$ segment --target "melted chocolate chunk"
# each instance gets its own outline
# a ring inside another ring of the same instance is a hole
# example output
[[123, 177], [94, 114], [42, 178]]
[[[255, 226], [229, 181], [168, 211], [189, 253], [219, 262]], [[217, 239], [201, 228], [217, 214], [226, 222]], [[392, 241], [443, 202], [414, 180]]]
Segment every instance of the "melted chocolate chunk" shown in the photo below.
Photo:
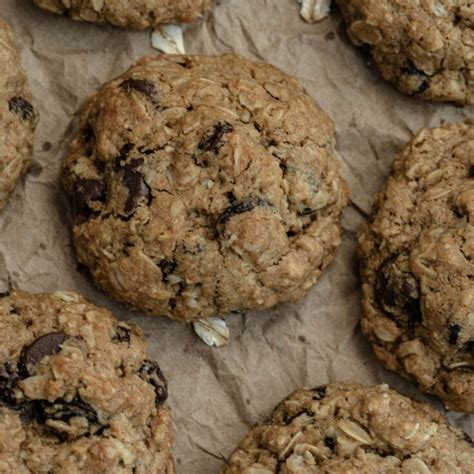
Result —
[[376, 299], [383, 310], [395, 319], [411, 325], [421, 322], [422, 316], [420, 304], [420, 291], [419, 284], [415, 277], [412, 273], [400, 270], [397, 266], [397, 257], [392, 257], [384, 262], [378, 271], [375, 292]]
[[220, 122], [214, 125], [214, 130], [209, 136], [202, 139], [198, 145], [198, 149], [205, 152], [212, 152], [217, 155], [220, 149], [223, 145], [223, 139], [225, 135], [233, 131], [233, 127], [230, 123], [226, 122]]
[[147, 204], [150, 204], [152, 195], [150, 187], [147, 184], [143, 176], [138, 169], [145, 161], [141, 158], [131, 160], [122, 166], [121, 167], [122, 179], [124, 184], [128, 190], [128, 197], [125, 204], [124, 210], [126, 214], [131, 214], [139, 204], [142, 199], [146, 200]]
[[459, 335], [462, 329], [460, 325], [456, 324], [451, 324], [448, 326], [449, 336], [449, 343], [453, 345], [457, 345]]
[[241, 201], [236, 201], [230, 198], [231, 205], [223, 212], [219, 218], [219, 223], [224, 224], [230, 219], [234, 216], [240, 214], [244, 213], [249, 212], [256, 208], [268, 205], [268, 203], [264, 200], [258, 196], [249, 196]]
[[326, 395], [326, 386], [321, 386], [310, 390], [313, 392], [313, 396], [312, 399], [315, 400], [319, 400], [323, 399]]
[[139, 370], [139, 375], [142, 379], [150, 384], [154, 387], [156, 396], [155, 400], [155, 404], [157, 407], [164, 403], [168, 397], [167, 384], [166, 380], [160, 368], [156, 362], [148, 360], [145, 360]]
[[22, 374], [27, 376], [32, 375], [35, 367], [44, 357], [54, 355], [60, 351], [60, 346], [68, 337], [66, 334], [58, 332], [53, 332], [40, 337], [31, 344], [23, 349], [20, 358], [20, 370]]
[[46, 421], [47, 419], [61, 421], [67, 423], [73, 418], [80, 417], [86, 418], [91, 424], [98, 424], [98, 417], [96, 412], [89, 404], [85, 402], [77, 395], [71, 402], [67, 402], [61, 399], [59, 399], [52, 403], [46, 401], [42, 401], [42, 412], [41, 417]]
[[167, 283], [169, 282], [169, 275], [171, 275], [175, 270], [177, 266], [177, 263], [173, 260], [163, 260], [157, 265], [160, 267], [162, 274], [162, 280]]
[[12, 97], [9, 102], [9, 110], [19, 116], [23, 120], [28, 120], [34, 117], [34, 109], [32, 105], [27, 101], [21, 97]]
[[148, 80], [140, 79], [128, 79], [121, 83], [120, 87], [129, 93], [133, 90], [141, 93], [156, 103], [158, 100], [158, 92], [156, 87], [154, 83]]
[[74, 214], [89, 217], [93, 211], [91, 203], [96, 202], [105, 202], [107, 197], [107, 190], [106, 185], [103, 181], [94, 179], [78, 179], [74, 184], [74, 189], [72, 197], [73, 208]]
[[116, 331], [113, 337], [112, 336], [112, 341], [121, 343], [125, 343], [129, 344], [131, 341], [131, 330], [127, 327], [120, 324], [116, 326], [115, 331]]

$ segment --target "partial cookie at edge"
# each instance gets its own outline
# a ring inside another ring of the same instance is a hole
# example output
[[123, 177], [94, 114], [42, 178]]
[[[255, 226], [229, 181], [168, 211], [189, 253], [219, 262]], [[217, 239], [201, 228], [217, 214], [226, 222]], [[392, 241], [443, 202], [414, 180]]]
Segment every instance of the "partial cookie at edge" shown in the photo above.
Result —
[[284, 400], [275, 410], [270, 420], [250, 431], [230, 457], [228, 463], [222, 470], [222, 474], [268, 474], [282, 472], [296, 474], [323, 473], [340, 474], [350, 472], [403, 474], [408, 473], [443, 474], [448, 472], [471, 473], [474, 460], [474, 447], [468, 435], [448, 425], [446, 420], [429, 405], [415, 402], [390, 389], [385, 385], [366, 387], [352, 383], [334, 383], [311, 390], [297, 390]]
[[31, 164], [33, 145], [33, 136], [37, 118], [35, 111], [31, 103], [32, 99], [26, 76], [20, 64], [20, 60], [14, 45], [11, 30], [8, 24], [0, 16], [0, 59], [2, 66], [0, 70], [0, 212], [4, 209], [17, 184], [21, 179]]
[[439, 396], [448, 408], [474, 413], [474, 228], [472, 222], [474, 207], [474, 124], [445, 124], [433, 130], [423, 130], [407, 145], [394, 162], [392, 174], [376, 199], [370, 222], [360, 235], [360, 251], [362, 260], [363, 300], [362, 329], [372, 342], [376, 354], [386, 367], [416, 381], [422, 390]]

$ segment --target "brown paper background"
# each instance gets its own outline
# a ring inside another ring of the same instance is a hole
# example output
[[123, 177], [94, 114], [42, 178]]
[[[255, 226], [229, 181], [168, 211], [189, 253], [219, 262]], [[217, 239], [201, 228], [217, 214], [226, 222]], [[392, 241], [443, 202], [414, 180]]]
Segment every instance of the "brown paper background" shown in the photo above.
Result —
[[[404, 394], [442, 406], [435, 399], [421, 394], [413, 384], [383, 370], [374, 358], [359, 329], [360, 297], [356, 250], [356, 233], [364, 219], [363, 212], [369, 212], [373, 196], [388, 175], [390, 163], [401, 146], [422, 126], [437, 126], [443, 120], [454, 121], [473, 114], [473, 109], [420, 102], [402, 95], [381, 80], [376, 72], [348, 42], [337, 12], [320, 24], [310, 25], [300, 19], [296, 0], [221, 0], [210, 16], [189, 27], [186, 33], [187, 52], [209, 53], [237, 52], [251, 59], [271, 62], [300, 79], [311, 95], [336, 121], [342, 173], [351, 185], [354, 204], [344, 214], [345, 238], [335, 261], [306, 299], [295, 305], [283, 305], [268, 311], [228, 317], [232, 338], [229, 346], [219, 349], [208, 348], [194, 334], [190, 327], [161, 318], [151, 318], [133, 312], [102, 294], [76, 268], [58, 176], [60, 164], [70, 135], [69, 124], [80, 103], [103, 82], [121, 73], [141, 55], [158, 54], [150, 48], [149, 32], [130, 32], [71, 21], [36, 9], [30, 0], [0, 0], [0, 13], [12, 24], [23, 63], [29, 74], [37, 108], [42, 115], [36, 137], [34, 166], [0, 219], [0, 290], [9, 286], [35, 292], [46, 292], [67, 289], [77, 290], [96, 303], [110, 308], [121, 319], [138, 324], [144, 329], [152, 351], [168, 377], [177, 436], [175, 451], [179, 473], [217, 473], [224, 459], [250, 427], [266, 418], [275, 404], [295, 388], [348, 379], [365, 383], [387, 382]], [[448, 416], [457, 425], [473, 434], [473, 417], [452, 413]]]

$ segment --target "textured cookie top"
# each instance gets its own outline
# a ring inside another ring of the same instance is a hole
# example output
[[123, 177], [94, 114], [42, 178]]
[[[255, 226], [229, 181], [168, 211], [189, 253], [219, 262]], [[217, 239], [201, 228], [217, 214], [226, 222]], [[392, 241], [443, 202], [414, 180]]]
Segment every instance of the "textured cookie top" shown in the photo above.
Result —
[[251, 308], [265, 308], [284, 301], [300, 299], [314, 283], [331, 259], [340, 241], [340, 212], [347, 202], [347, 186], [338, 174], [333, 123], [304, 92], [300, 84], [272, 66], [252, 63], [236, 56], [202, 57], [164, 55], [157, 58], [144, 58], [122, 76], [106, 85], [86, 103], [81, 112], [80, 132], [72, 144], [64, 168], [63, 179], [74, 208], [74, 235], [78, 259], [90, 269], [97, 283], [115, 297], [152, 314], [187, 320]]
[[36, 122], [36, 115], [31, 104], [31, 95], [27, 83], [27, 79], [20, 65], [19, 58], [13, 43], [10, 27], [0, 17], [0, 155], [0, 211], [4, 208], [17, 183], [29, 167], [31, 160], [33, 141], [33, 134]]
[[267, 423], [252, 430], [243, 440], [231, 456], [222, 474], [261, 474], [280, 473], [297, 474], [324, 473], [411, 474], [418, 473], [422, 474], [471, 473], [474, 462], [474, 447], [469, 436], [449, 426], [444, 418], [428, 405], [415, 402], [382, 385], [369, 388], [349, 383], [336, 383], [310, 390], [297, 390], [278, 406]]
[[53, 295], [35, 295], [19, 292], [14, 292], [0, 298], [0, 472], [9, 473], [47, 472], [64, 473], [124, 473], [167, 472], [167, 465], [173, 465], [170, 452], [173, 438], [169, 409], [163, 405], [167, 397], [166, 382], [157, 364], [147, 359], [146, 346], [139, 329], [115, 320], [109, 311], [96, 307], [75, 293], [57, 293]]
[[431, 130], [424, 130], [409, 144], [395, 160], [392, 175], [377, 198], [370, 223], [360, 236], [364, 301], [363, 329], [372, 341], [377, 355], [388, 368], [399, 371], [418, 382], [423, 390], [434, 393], [440, 397], [448, 407], [474, 413], [474, 228], [472, 222], [474, 214], [474, 125], [454, 124]]
[[99, 23], [109, 23], [118, 27], [138, 29], [143, 29], [166, 23], [173, 23], [192, 22], [203, 12], [211, 7], [213, 0], [84, 0], [33, 0], [35, 4], [44, 9], [58, 14], [67, 14], [74, 19]]
[[348, 34], [356, 45], [368, 47], [384, 78], [394, 83], [404, 92], [426, 100], [451, 101], [461, 103], [474, 104], [474, 3], [470, 0], [337, 0], [348, 26]]

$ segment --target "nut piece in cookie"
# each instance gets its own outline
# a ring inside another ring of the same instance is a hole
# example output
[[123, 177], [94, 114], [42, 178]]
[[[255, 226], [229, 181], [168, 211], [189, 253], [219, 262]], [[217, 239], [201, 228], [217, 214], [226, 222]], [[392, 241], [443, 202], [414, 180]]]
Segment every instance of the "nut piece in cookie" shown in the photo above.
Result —
[[446, 101], [462, 104], [474, 104], [474, 66], [473, 55], [474, 33], [474, 4], [467, 0], [443, 0], [415, 2], [392, 0], [337, 0], [347, 25], [348, 35], [354, 44], [368, 48], [383, 77], [395, 85], [403, 92], [425, 100]]
[[334, 123], [317, 107], [298, 82], [270, 65], [256, 64], [234, 55], [212, 57], [177, 55], [163, 55], [158, 58], [143, 58], [122, 76], [105, 85], [82, 106], [80, 129], [70, 147], [63, 169], [63, 183], [71, 202], [75, 246], [79, 261], [88, 267], [96, 283], [114, 297], [152, 315], [163, 315], [179, 320], [197, 320], [234, 311], [268, 308], [279, 303], [298, 300], [304, 296], [333, 258], [341, 239], [340, 215], [348, 200], [347, 184], [339, 175], [335, 147]]
[[170, 411], [166, 404], [168, 394], [166, 381], [157, 363], [148, 359], [146, 346], [139, 328], [115, 320], [109, 311], [95, 306], [75, 293], [59, 292], [53, 295], [35, 295], [16, 291], [0, 297], [0, 472], [26, 472], [124, 473], [147, 472], [166, 473], [173, 464], [171, 450], [174, 439]]
[[383, 385], [367, 387], [351, 383], [335, 383], [311, 390], [297, 390], [284, 400], [274, 411], [269, 421], [251, 430], [230, 457], [221, 474], [319, 473], [344, 474], [351, 472], [378, 473], [408, 473], [441, 474], [454, 472], [462, 474], [471, 473], [474, 462], [474, 448], [468, 435], [448, 425], [447, 421], [435, 410], [428, 405], [419, 403], [403, 396]]
[[473, 221], [474, 205], [474, 125], [467, 123], [446, 125], [432, 130], [422, 130], [404, 149], [394, 161], [392, 174], [376, 199], [372, 216], [360, 236], [360, 246], [364, 300], [363, 307], [362, 329], [372, 342], [376, 355], [388, 369], [396, 371], [417, 382], [422, 390], [438, 395], [448, 408], [474, 413], [474, 232]]
[[102, 24], [108, 23], [118, 27], [142, 30], [149, 27], [154, 27], [161, 24], [178, 23], [188, 23], [194, 21], [204, 12], [212, 8], [213, 0], [124, 0], [120, 1], [112, 0], [32, 0], [36, 5], [50, 12], [68, 15], [75, 20], [86, 21]]
[[0, 73], [0, 201], [0, 212], [2, 211], [16, 186], [28, 169], [31, 163], [33, 144], [33, 135], [37, 120], [35, 111], [31, 103], [32, 99], [26, 76], [20, 64], [20, 59], [14, 45], [11, 31], [7, 23], [0, 16], [0, 60], [1, 64]]

